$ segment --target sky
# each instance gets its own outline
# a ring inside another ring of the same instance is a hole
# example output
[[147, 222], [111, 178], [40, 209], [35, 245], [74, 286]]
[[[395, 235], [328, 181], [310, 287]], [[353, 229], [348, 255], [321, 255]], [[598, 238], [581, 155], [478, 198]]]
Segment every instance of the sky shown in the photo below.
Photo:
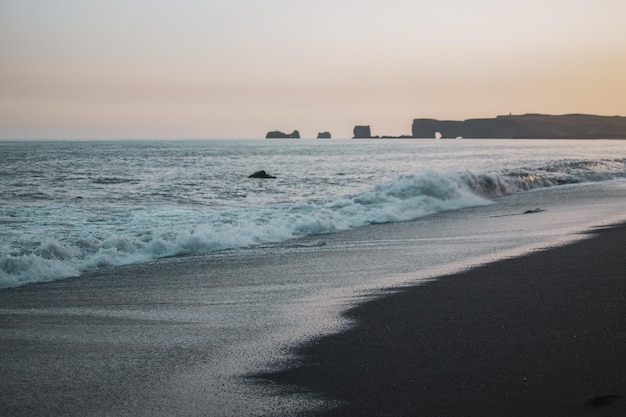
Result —
[[303, 138], [315, 138], [318, 132], [329, 131], [336, 138], [351, 137], [354, 125], [370, 125], [374, 135], [409, 135], [413, 118], [458, 120], [523, 113], [626, 115], [626, 0], [136, 0], [0, 0], [0, 139], [45, 138], [260, 138], [271, 130], [299, 130]]

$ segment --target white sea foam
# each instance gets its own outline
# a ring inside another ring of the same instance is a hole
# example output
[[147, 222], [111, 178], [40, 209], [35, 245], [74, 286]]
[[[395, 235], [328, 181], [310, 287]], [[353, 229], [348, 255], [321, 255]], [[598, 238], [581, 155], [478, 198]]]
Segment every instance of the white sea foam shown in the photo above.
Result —
[[[0, 285], [6, 287], [79, 275], [80, 271], [103, 267], [142, 262], [163, 257], [199, 254], [283, 241], [300, 236], [329, 233], [369, 224], [404, 221], [441, 211], [485, 204], [490, 202], [473, 191], [466, 182], [467, 174], [446, 176], [432, 171], [418, 175], [402, 176], [393, 181], [378, 185], [367, 191], [321, 203], [305, 202], [282, 206], [237, 208], [203, 211], [156, 209], [139, 212], [131, 222], [132, 228], [98, 236], [101, 232], [94, 229], [94, 235], [63, 241], [48, 238], [28, 254], [3, 248], [0, 264]], [[153, 222], [159, 218], [167, 218], [167, 224]]]

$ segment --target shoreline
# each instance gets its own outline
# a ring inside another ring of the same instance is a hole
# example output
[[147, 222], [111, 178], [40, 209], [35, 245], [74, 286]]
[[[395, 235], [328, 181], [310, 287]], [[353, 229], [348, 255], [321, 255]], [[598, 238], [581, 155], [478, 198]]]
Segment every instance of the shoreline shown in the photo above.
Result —
[[626, 415], [626, 358], [622, 351], [626, 345], [626, 240], [626, 223], [588, 231], [592, 236], [574, 243], [488, 264], [412, 287], [404, 288], [364, 302], [345, 313], [355, 325], [342, 333], [320, 337], [295, 349], [296, 358], [292, 366], [280, 371], [255, 375], [261, 382], [270, 382], [288, 392], [303, 392], [316, 394], [340, 406], [300, 414], [304, 416], [432, 416], [511, 415], [534, 416]]
[[[507, 196], [493, 205], [443, 212], [416, 221], [375, 225], [301, 240], [296, 243], [219, 256], [174, 258], [156, 262], [109, 269], [76, 278], [0, 290], [0, 375], [0, 415], [132, 416], [294, 416], [325, 403], [309, 393], [324, 393], [307, 387], [281, 389], [281, 384], [263, 384], [250, 376], [270, 372], [282, 364], [289, 364], [291, 347], [345, 329], [341, 312], [356, 306], [356, 310], [373, 294], [386, 294], [430, 278], [439, 277], [543, 247], [562, 244], [598, 225], [616, 224], [623, 216], [623, 204], [626, 188], [621, 183], [615, 186], [571, 187]], [[389, 333], [386, 338], [372, 341], [382, 359], [400, 339]], [[396, 401], [403, 409], [389, 410], [389, 403], [380, 409], [382, 415], [406, 415], [406, 400]], [[361, 376], [358, 372], [340, 375], [348, 385]], [[321, 357], [324, 363], [341, 357], [342, 352]], [[372, 385], [369, 397], [375, 400], [379, 386]], [[407, 385], [400, 372], [392, 378]], [[431, 317], [436, 318], [437, 308], [446, 309], [445, 303], [434, 309]], [[394, 306], [384, 314], [393, 319]], [[345, 415], [359, 415], [360, 411], [348, 410]], [[381, 324], [392, 329], [383, 317]], [[327, 384], [324, 375], [317, 383]]]

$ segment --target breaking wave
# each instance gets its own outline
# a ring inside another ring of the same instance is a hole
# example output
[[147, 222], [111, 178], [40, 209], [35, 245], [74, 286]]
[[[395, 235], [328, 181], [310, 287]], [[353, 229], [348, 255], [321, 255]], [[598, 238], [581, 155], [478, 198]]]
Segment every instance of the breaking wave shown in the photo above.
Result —
[[[476, 174], [469, 171], [450, 173], [428, 171], [413, 175], [402, 175], [391, 181], [376, 185], [367, 190], [327, 201], [306, 201], [293, 204], [262, 207], [191, 209], [150, 207], [115, 214], [115, 222], [105, 219], [78, 226], [74, 231], [42, 239], [32, 238], [28, 241], [0, 245], [0, 288], [14, 287], [26, 284], [77, 276], [84, 271], [105, 267], [145, 262], [159, 258], [201, 254], [279, 242], [302, 236], [330, 233], [371, 224], [407, 221], [442, 211], [491, 204], [496, 197], [537, 188], [584, 182], [609, 180], [626, 176], [624, 161], [557, 161], [538, 169], [520, 169], [497, 173]], [[46, 208], [51, 216], [68, 217], [67, 207]]]

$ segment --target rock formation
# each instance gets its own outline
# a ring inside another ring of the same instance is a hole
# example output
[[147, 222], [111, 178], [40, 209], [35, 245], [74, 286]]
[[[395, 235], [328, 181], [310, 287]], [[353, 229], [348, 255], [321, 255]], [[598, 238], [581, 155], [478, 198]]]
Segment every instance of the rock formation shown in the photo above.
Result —
[[298, 130], [294, 130], [291, 134], [287, 134], [283, 132], [279, 131], [271, 131], [266, 134], [266, 138], [270, 139], [271, 138], [295, 138], [299, 139], [300, 138], [300, 134]]
[[326, 131], [327, 132], [319, 132], [317, 136], [317, 139], [329, 139], [331, 138], [331, 134], [330, 133]]
[[276, 177], [269, 174], [265, 171], [263, 170], [259, 171], [258, 171], [248, 176], [250, 177], [247, 178], [258, 178], [269, 179], [276, 178]]
[[577, 114], [561, 115], [557, 116], [534, 114], [499, 116], [489, 119], [470, 119], [463, 121], [442, 121], [434, 119], [413, 119], [412, 136], [416, 138], [434, 138], [436, 132], [441, 132], [443, 138], [452, 138], [461, 137], [465, 138], [558, 139], [626, 139], [626, 117], [612, 116], [601, 116]]
[[371, 134], [371, 130], [369, 125], [365, 126], [366, 125], [358, 125], [354, 127], [353, 132], [354, 136], [352, 137], [356, 139], [367, 138], [372, 138]]

